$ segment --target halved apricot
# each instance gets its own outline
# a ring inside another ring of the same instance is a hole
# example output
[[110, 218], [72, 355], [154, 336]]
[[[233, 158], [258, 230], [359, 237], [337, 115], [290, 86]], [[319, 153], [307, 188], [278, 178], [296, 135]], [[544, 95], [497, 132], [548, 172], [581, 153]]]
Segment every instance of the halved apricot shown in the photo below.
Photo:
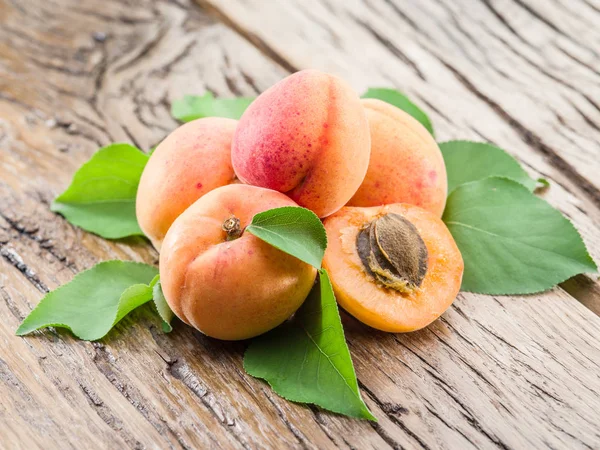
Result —
[[435, 320], [452, 304], [460, 289], [464, 266], [461, 254], [447, 227], [437, 216], [416, 206], [407, 204], [392, 204], [375, 207], [345, 207], [324, 221], [329, 241], [323, 264], [329, 273], [338, 302], [345, 310], [364, 323], [376, 329], [391, 332], [407, 332], [421, 329]]

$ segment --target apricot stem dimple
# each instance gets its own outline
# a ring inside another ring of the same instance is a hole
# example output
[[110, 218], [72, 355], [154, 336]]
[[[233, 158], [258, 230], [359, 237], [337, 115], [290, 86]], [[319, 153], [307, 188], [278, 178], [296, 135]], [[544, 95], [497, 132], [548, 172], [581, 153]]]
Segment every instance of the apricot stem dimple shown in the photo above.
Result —
[[223, 222], [222, 229], [226, 232], [227, 236], [227, 241], [234, 240], [238, 238], [243, 234], [243, 230], [240, 225], [240, 219], [232, 215], [232, 216], [227, 219]]
[[428, 251], [415, 226], [399, 214], [389, 213], [374, 220], [362, 227], [357, 236], [356, 245], [358, 254], [366, 272], [373, 277], [378, 285], [404, 293], [410, 293], [421, 285], [427, 271]]

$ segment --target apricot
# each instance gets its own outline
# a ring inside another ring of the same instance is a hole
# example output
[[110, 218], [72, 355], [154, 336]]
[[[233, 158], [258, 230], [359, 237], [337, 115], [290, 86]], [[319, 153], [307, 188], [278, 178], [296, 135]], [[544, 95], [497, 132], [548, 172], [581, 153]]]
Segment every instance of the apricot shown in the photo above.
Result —
[[376, 99], [362, 99], [362, 103], [366, 111], [371, 133], [371, 158], [365, 179], [347, 205], [366, 207], [396, 203], [407, 203], [419, 206], [440, 217], [443, 212], [447, 195], [447, 176], [442, 154], [437, 144], [429, 132], [414, 118], [397, 107]]
[[281, 324], [297, 310], [306, 298], [314, 283], [316, 271], [313, 267], [279, 250], [244, 230], [255, 214], [272, 208], [298, 205], [282, 193], [249, 185], [233, 184], [212, 190], [195, 202], [174, 221], [163, 242], [160, 257], [160, 275], [163, 292], [170, 307], [181, 320], [211, 337], [226, 340], [238, 340], [257, 336]]
[[262, 93], [250, 106], [242, 116], [234, 136], [232, 147], [232, 162], [237, 177], [245, 183], [272, 189], [285, 193], [300, 205], [312, 210], [320, 217], [325, 217], [335, 212], [350, 200], [364, 179], [368, 167], [370, 151], [370, 135], [365, 111], [357, 94], [341, 78], [313, 70], [304, 70], [289, 76]]
[[329, 243], [322, 265], [328, 270], [338, 303], [347, 311], [362, 322], [376, 329], [391, 332], [408, 332], [423, 328], [438, 318], [452, 303], [459, 291], [464, 267], [462, 256], [445, 224], [434, 214], [416, 206], [407, 204], [392, 204], [375, 207], [345, 207], [324, 221]]
[[162, 241], [173, 221], [196, 200], [215, 188], [226, 185], [234, 181], [235, 177], [231, 162], [231, 144], [237, 121], [224, 118], [202, 118], [180, 126], [165, 138], [157, 147], [151, 156], [143, 172], [137, 192], [136, 207], [137, 220], [142, 230], [151, 241], [155, 248], [160, 251]]

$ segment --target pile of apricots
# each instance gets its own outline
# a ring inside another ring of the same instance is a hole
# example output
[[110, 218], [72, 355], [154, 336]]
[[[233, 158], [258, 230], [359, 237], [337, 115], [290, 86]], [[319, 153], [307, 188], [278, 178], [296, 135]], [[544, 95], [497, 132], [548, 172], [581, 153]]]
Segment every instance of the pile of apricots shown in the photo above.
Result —
[[175, 314], [183, 321], [211, 337], [228, 340], [244, 339], [259, 335], [287, 321], [302, 304], [315, 282], [317, 269], [243, 231], [255, 214], [277, 207], [298, 205], [314, 211], [323, 221], [329, 240], [322, 266], [328, 271], [339, 304], [348, 312], [371, 327], [390, 332], [408, 332], [427, 326], [449, 307], [460, 289], [464, 263], [454, 240], [441, 219], [447, 195], [446, 170], [440, 149], [428, 131], [410, 115], [378, 99], [361, 99], [347, 83], [335, 76], [310, 69], [286, 77], [259, 96], [238, 121], [224, 118], [203, 118], [184, 124], [164, 139], [152, 154], [142, 176], [137, 194], [137, 220], [160, 254], [160, 276], [164, 296]]

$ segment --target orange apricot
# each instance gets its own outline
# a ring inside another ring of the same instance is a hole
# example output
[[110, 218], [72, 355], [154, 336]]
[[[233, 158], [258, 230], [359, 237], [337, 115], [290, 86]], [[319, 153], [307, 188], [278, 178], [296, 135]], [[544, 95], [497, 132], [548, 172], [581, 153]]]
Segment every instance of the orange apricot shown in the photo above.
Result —
[[414, 118], [397, 107], [376, 99], [362, 99], [362, 103], [366, 111], [371, 133], [371, 156], [368, 171], [362, 184], [347, 205], [365, 207], [396, 203], [407, 203], [419, 206], [440, 217], [444, 210], [447, 193], [447, 177], [443, 157], [437, 144], [429, 132]]
[[453, 238], [444, 223], [435, 215], [414, 205], [404, 204], [391, 204], [377, 207], [345, 207], [324, 221], [329, 243], [323, 262], [330, 276], [337, 300], [342, 307], [359, 320], [376, 329], [391, 332], [408, 332], [423, 328], [438, 318], [452, 303], [459, 291], [464, 267], [462, 256]]
[[335, 76], [313, 70], [304, 70], [287, 77], [264, 92], [250, 105], [241, 118], [232, 143], [232, 160], [234, 169], [239, 179], [245, 183], [272, 189], [285, 193], [300, 205], [312, 210], [320, 217], [325, 217], [335, 212], [350, 200], [364, 179], [369, 162], [370, 146], [370, 137], [366, 114], [358, 96], [347, 83]]
[[136, 203], [136, 213], [138, 222], [142, 230], [151, 241], [156, 249], [160, 251], [162, 241], [172, 223], [188, 206], [208, 192], [216, 188], [234, 182], [235, 176], [231, 162], [231, 144], [237, 121], [224, 118], [203, 118], [182, 125], [166, 137], [157, 147], [151, 156], [143, 172], [138, 189]]
[[246, 339], [264, 333], [284, 322], [300, 307], [314, 284], [316, 270], [311, 266], [248, 233], [242, 232], [256, 214], [272, 208], [297, 205], [282, 193], [249, 185], [233, 184], [212, 190], [195, 202], [174, 221], [163, 242], [160, 257], [160, 275], [163, 292], [170, 307], [181, 320], [211, 337], [226, 340]]

